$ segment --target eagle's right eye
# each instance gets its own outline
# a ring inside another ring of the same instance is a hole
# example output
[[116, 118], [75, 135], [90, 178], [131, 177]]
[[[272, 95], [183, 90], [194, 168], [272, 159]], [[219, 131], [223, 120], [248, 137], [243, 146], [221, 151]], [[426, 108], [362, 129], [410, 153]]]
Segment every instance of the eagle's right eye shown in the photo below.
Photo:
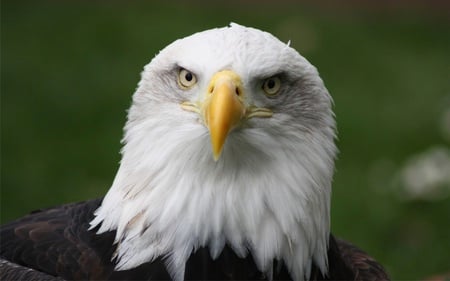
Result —
[[195, 75], [191, 72], [190, 71], [183, 68], [181, 68], [178, 73], [178, 83], [183, 89], [187, 89], [193, 86], [197, 83], [197, 79]]

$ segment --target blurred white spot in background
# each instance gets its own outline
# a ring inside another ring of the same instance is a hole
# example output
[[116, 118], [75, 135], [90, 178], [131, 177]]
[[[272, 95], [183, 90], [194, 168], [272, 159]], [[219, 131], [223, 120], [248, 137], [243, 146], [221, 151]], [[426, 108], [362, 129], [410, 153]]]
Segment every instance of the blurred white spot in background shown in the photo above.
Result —
[[402, 198], [409, 200], [419, 199], [430, 200], [439, 200], [447, 198], [450, 194], [450, 150], [448, 147], [440, 146], [435, 146], [421, 153], [411, 156], [405, 163], [394, 178], [395, 184]]

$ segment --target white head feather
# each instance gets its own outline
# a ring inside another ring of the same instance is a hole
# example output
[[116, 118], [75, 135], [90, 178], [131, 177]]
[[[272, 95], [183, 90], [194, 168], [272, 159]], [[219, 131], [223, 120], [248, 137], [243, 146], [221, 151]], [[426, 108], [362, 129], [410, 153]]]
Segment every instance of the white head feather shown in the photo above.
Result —
[[[261, 271], [271, 273], [273, 259], [283, 260], [294, 279], [307, 278], [313, 261], [323, 273], [327, 273], [327, 254], [330, 220], [330, 195], [336, 149], [334, 144], [335, 124], [331, 107], [332, 101], [315, 68], [294, 50], [268, 33], [234, 24], [227, 27], [205, 31], [176, 41], [165, 48], [145, 67], [129, 113], [125, 131], [122, 161], [113, 184], [91, 223], [92, 227], [100, 226], [98, 233], [116, 229], [118, 270], [130, 269], [161, 256], [166, 257], [169, 272], [174, 279], [183, 280], [185, 264], [191, 253], [200, 247], [209, 247], [213, 259], [220, 254], [226, 243], [242, 258], [250, 253]], [[270, 118], [249, 118], [246, 125], [231, 132], [226, 141], [221, 157], [217, 162], [213, 159], [208, 130], [196, 113], [183, 110], [179, 105], [185, 101], [196, 101], [204, 97], [208, 82], [215, 73], [225, 69], [232, 70], [241, 77], [250, 104], [272, 108], [274, 115]], [[261, 88], [262, 80], [276, 74], [282, 75], [282, 90], [276, 97], [266, 97]], [[187, 90], [177, 86], [177, 74], [180, 67], [188, 69], [197, 75], [197, 85]]]

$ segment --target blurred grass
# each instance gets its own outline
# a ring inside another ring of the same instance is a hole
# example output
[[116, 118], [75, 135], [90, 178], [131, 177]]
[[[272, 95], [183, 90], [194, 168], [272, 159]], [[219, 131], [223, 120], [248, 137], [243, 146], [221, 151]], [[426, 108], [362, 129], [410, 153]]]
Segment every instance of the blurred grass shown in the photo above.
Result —
[[395, 279], [415, 279], [450, 270], [450, 206], [448, 198], [435, 201], [405, 201], [392, 189], [393, 178], [407, 158], [434, 145], [449, 145], [439, 128], [442, 115], [450, 106], [450, 26], [448, 18], [440, 9], [362, 6], [309, 5], [286, 2], [217, 2], [213, 5], [206, 2], [114, 1], [1, 1], [1, 221], [5, 222], [25, 214], [34, 209], [102, 196], [111, 184], [120, 159], [120, 141], [128, 107], [142, 68], [161, 49], [175, 39], [209, 28], [226, 25], [232, 21], [269, 31], [284, 41], [289, 41], [318, 68], [335, 101], [335, 110], [338, 122], [340, 155], [337, 162], [332, 209], [332, 228], [334, 233], [355, 243], [370, 253], [383, 263]]

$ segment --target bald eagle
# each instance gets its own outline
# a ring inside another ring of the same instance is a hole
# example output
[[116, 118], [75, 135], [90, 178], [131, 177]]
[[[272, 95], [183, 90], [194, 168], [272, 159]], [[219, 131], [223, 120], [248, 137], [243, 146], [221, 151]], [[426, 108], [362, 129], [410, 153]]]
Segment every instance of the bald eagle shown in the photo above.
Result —
[[123, 140], [122, 159], [113, 184], [104, 198], [39, 210], [1, 227], [1, 280], [14, 278], [39, 279], [118, 279], [159, 280], [207, 279], [388, 280], [386, 273], [376, 261], [354, 246], [330, 235], [330, 207], [331, 185], [337, 149], [335, 145], [335, 122], [332, 110], [332, 100], [314, 66], [287, 44], [281, 42], [269, 33], [235, 24], [226, 27], [207, 30], [176, 41], [165, 48], [145, 67], [129, 111]]

